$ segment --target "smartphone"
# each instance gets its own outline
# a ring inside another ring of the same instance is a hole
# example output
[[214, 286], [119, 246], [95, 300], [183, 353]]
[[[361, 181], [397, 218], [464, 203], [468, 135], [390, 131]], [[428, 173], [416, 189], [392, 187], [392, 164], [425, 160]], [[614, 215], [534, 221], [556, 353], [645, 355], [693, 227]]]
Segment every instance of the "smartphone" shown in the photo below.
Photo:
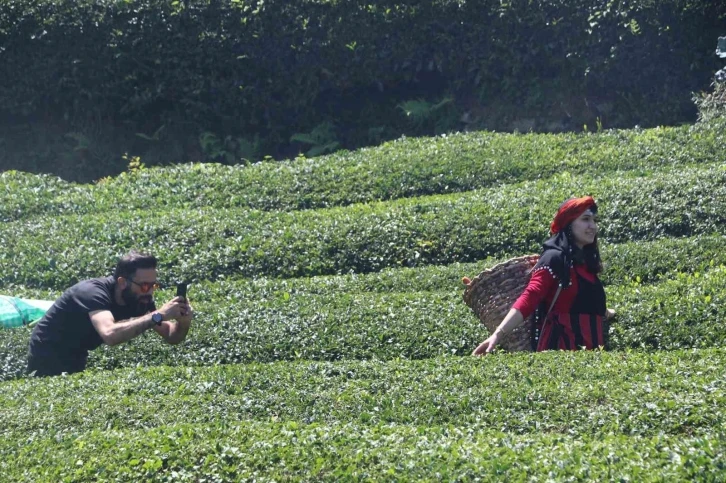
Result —
[[185, 283], [178, 283], [177, 285], [176, 296], [178, 297], [182, 297], [186, 299], [187, 295], [187, 284]]

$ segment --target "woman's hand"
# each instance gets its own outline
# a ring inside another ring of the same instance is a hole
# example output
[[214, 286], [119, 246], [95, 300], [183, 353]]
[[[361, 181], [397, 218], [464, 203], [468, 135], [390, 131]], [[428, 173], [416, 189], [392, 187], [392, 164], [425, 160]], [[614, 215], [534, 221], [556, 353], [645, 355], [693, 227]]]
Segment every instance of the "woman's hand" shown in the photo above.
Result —
[[616, 313], [614, 309], [606, 309], [605, 320], [610, 320], [614, 318], [616, 314]]
[[476, 356], [479, 357], [488, 354], [494, 350], [498, 342], [499, 337], [496, 332], [484, 341], [473, 351], [472, 356]]

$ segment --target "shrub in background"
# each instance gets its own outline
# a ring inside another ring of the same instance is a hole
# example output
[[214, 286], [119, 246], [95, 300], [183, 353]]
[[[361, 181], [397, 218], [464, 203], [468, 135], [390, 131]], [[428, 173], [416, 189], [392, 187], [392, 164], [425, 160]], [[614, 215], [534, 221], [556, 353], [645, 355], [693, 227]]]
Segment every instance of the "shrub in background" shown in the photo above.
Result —
[[[699, 114], [699, 121], [709, 121], [715, 118], [722, 117], [726, 117], [726, 66], [715, 74], [712, 86], [714, 88], [713, 92], [707, 93], [701, 93], [694, 96], [694, 100], [698, 108]], [[726, 37], [720, 37], [716, 52], [719, 57], [726, 58]]]
[[[605, 127], [678, 123], [696, 118], [690, 94], [706, 84], [715, 67], [711, 52], [714, 33], [723, 31], [726, 7], [707, 0], [683, 0], [623, 2], [580, 0], [554, 0], [498, 2], [355, 0], [344, 2], [317, 1], [95, 0], [14, 0], [0, 4], [0, 123], [6, 148], [0, 155], [2, 167], [58, 173], [69, 179], [93, 179], [123, 171], [122, 152], [140, 156], [148, 166], [196, 159], [243, 163], [249, 156], [291, 157], [301, 152], [294, 135], [312, 132], [325, 121], [336, 125], [335, 141], [348, 149], [402, 134], [430, 134], [431, 130], [471, 128], [560, 130], [577, 129], [599, 117]], [[433, 106], [448, 98], [454, 99], [429, 122], [414, 124], [399, 106], [419, 99]]]

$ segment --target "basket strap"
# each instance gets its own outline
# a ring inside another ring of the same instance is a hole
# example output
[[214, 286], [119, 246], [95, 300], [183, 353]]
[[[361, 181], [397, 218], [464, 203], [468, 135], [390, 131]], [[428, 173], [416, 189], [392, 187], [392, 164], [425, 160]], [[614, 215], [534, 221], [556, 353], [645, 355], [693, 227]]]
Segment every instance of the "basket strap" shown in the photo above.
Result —
[[547, 318], [552, 310], [559, 295], [562, 289], [562, 285], [559, 285], [552, 302], [545, 317], [544, 321], [546, 322]]
[[548, 317], [554, 307], [555, 303], [559, 296], [562, 289], [562, 285], [558, 286], [558, 287], [552, 302], [543, 320], [543, 324], [539, 332], [539, 336], [534, 336], [534, 332], [533, 330], [532, 349], [533, 351], [537, 351], [537, 338], [540, 337], [544, 330], [544, 326], [548, 321]]

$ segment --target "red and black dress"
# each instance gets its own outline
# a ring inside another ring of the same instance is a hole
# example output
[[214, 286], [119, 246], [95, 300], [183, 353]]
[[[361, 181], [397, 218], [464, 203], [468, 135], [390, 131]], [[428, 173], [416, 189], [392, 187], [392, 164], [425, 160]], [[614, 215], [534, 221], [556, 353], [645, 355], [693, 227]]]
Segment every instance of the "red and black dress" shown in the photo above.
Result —
[[[535, 313], [535, 340], [533, 344], [537, 351], [592, 349], [603, 347], [607, 348], [607, 328], [605, 324], [606, 306], [606, 298], [604, 288], [596, 273], [591, 272], [585, 263], [567, 263], [559, 252], [547, 250], [541, 257], [526, 288], [513, 306], [526, 318]], [[545, 318], [560, 284], [562, 288], [549, 315]], [[563, 263], [569, 266], [569, 270], [564, 270]]]

